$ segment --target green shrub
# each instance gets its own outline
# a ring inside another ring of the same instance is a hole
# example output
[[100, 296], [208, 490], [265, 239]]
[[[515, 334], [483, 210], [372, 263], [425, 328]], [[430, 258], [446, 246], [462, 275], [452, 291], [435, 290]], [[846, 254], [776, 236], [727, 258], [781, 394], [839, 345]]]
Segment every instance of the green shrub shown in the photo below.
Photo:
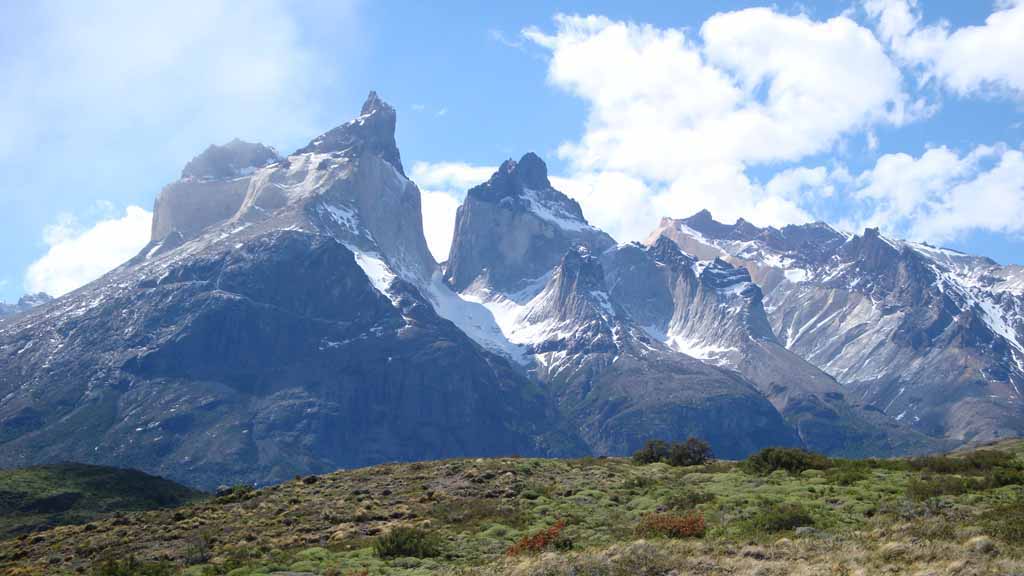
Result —
[[635, 452], [632, 457], [634, 463], [642, 465], [666, 461], [669, 454], [669, 444], [660, 440], [648, 440], [643, 447]]
[[490, 523], [498, 523], [517, 528], [522, 528], [527, 524], [528, 518], [521, 510], [512, 504], [496, 499], [468, 498], [457, 498], [435, 503], [430, 514], [443, 524], [457, 527], [461, 529], [472, 529]]
[[421, 529], [412, 527], [396, 527], [376, 539], [374, 543], [374, 550], [377, 556], [383, 559], [403, 557], [430, 558], [439, 556], [441, 552], [440, 542], [435, 536]]
[[868, 461], [845, 460], [838, 460], [835, 459], [831, 461], [833, 466], [826, 471], [826, 479], [831, 483], [843, 486], [850, 486], [857, 482], [870, 478], [871, 474], [871, 465]]
[[943, 474], [937, 475], [926, 475], [919, 478], [911, 478], [907, 487], [907, 494], [910, 499], [921, 501], [945, 495], [960, 495], [970, 492], [984, 489], [983, 482], [975, 479]]
[[185, 547], [184, 560], [186, 565], [194, 565], [206, 563], [211, 557], [211, 553], [213, 540], [211, 534], [207, 531], [200, 531], [188, 539]]
[[1019, 485], [1024, 486], [1024, 470], [1019, 469], [999, 468], [993, 469], [988, 477], [988, 482], [991, 487], [998, 487], [1014, 485]]
[[688, 511], [694, 509], [697, 505], [713, 501], [715, 497], [711, 494], [689, 489], [685, 489], [671, 495], [666, 502], [666, 506], [670, 509], [677, 511]]
[[253, 498], [256, 494], [256, 490], [251, 486], [243, 484], [239, 484], [231, 487], [218, 489], [216, 496], [217, 501], [222, 503], [241, 502]]
[[150, 563], [139, 561], [132, 557], [122, 560], [110, 558], [102, 560], [93, 567], [90, 573], [93, 576], [171, 576], [176, 573], [172, 565], [164, 563]]
[[952, 456], [946, 455], [917, 457], [909, 461], [910, 467], [915, 470], [940, 474], [968, 474], [977, 475], [992, 471], [998, 468], [1020, 470], [1023, 466], [1016, 459], [1014, 454], [997, 450], [979, 450], [960, 456]]
[[752, 527], [758, 531], [771, 533], [792, 530], [801, 527], [814, 525], [814, 519], [802, 505], [789, 503], [785, 503], [760, 509], [750, 521]]
[[669, 449], [668, 459], [668, 463], [673, 466], [692, 466], [705, 464], [714, 460], [714, 456], [710, 444], [703, 440], [693, 437], [689, 437], [685, 442], [672, 444]]
[[644, 446], [633, 454], [633, 461], [638, 464], [649, 464], [659, 462], [664, 462], [674, 466], [689, 466], [705, 464], [715, 461], [710, 444], [701, 439], [690, 437], [685, 442], [669, 443], [659, 440], [648, 440]]
[[823, 455], [796, 448], [773, 448], [763, 449], [747, 458], [742, 464], [743, 469], [748, 473], [766, 475], [778, 470], [783, 470], [795, 474], [811, 469], [825, 470], [832, 467], [832, 461]]
[[1024, 544], [1024, 502], [1019, 501], [1014, 503], [1002, 505], [991, 510], [982, 516], [982, 524], [990, 534], [1010, 544], [1019, 545]]

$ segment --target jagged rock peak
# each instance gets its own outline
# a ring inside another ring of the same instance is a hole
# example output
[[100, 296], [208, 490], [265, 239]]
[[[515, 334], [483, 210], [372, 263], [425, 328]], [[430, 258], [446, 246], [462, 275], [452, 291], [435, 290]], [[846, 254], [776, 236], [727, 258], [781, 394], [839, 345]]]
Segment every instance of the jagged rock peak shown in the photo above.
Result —
[[688, 218], [684, 219], [687, 221], [696, 222], [717, 222], [711, 213], [708, 209], [703, 209]]
[[352, 157], [364, 152], [377, 155], [389, 163], [404, 176], [405, 175], [395, 137], [397, 114], [394, 108], [381, 99], [375, 91], [370, 91], [361, 108], [360, 116], [328, 131], [314, 139], [309, 145], [296, 151], [296, 154], [315, 153], [346, 152]]
[[603, 289], [604, 275], [602, 266], [598, 258], [592, 255], [586, 247], [580, 246], [566, 252], [561, 261], [559, 271], [563, 280], [570, 280], [579, 288]]
[[548, 178], [547, 166], [539, 156], [532, 152], [528, 152], [522, 156], [515, 168], [518, 173], [520, 179], [527, 188], [540, 189], [550, 187], [550, 182]]
[[23, 306], [32, 307], [47, 303], [53, 300], [53, 297], [44, 292], [40, 292], [32, 294], [24, 294], [18, 301], [18, 305]]
[[256, 169], [276, 162], [280, 159], [276, 150], [260, 143], [250, 143], [236, 138], [223, 145], [211, 145], [203, 152], [188, 162], [183, 169], [181, 175], [182, 179], [207, 180], [233, 178], [245, 175]]
[[377, 112], [394, 116], [395, 114], [395, 109], [381, 99], [376, 91], [371, 90], [368, 95], [362, 106], [360, 114], [362, 116], [367, 116]]
[[723, 288], [742, 283], [751, 283], [751, 278], [747, 269], [743, 267], [737, 267], [722, 259], [717, 257], [707, 263], [701, 272], [701, 279], [706, 283], [717, 288]]
[[676, 242], [664, 235], [660, 235], [647, 249], [655, 261], [665, 264], [676, 264], [691, 265], [695, 259], [683, 252]]
[[529, 322], [535, 323], [556, 319], [563, 322], [569, 320], [585, 323], [607, 314], [612, 316], [614, 312], [606, 292], [604, 270], [599, 260], [583, 246], [568, 249], [562, 257], [546, 287], [539, 297], [540, 303], [531, 307], [525, 318]]
[[[469, 192], [473, 197], [487, 201], [499, 201], [507, 197], [515, 197], [522, 196], [525, 190], [531, 190], [542, 191], [552, 189], [548, 176], [546, 164], [538, 155], [532, 152], [528, 152], [522, 156], [518, 162], [511, 159], [505, 160], [488, 181], [473, 188]], [[567, 208], [576, 216], [582, 219], [582, 212], [575, 201], [565, 197]]]
[[41, 305], [51, 302], [54, 299], [46, 293], [40, 292], [41, 293], [23, 295], [15, 304], [10, 304], [0, 301], [0, 318], [11, 316], [24, 312]]

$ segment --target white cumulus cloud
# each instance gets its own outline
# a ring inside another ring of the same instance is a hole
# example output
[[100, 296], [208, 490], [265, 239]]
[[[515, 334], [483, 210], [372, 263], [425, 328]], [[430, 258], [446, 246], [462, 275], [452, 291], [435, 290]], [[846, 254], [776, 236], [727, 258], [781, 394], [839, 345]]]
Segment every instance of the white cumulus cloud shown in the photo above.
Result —
[[853, 226], [878, 226], [895, 235], [934, 242], [948, 241], [975, 230], [1015, 234], [1024, 233], [1024, 151], [999, 144], [991, 146], [978, 146], [963, 155], [945, 147], [933, 148], [916, 157], [901, 153], [882, 155], [875, 166], [857, 177], [853, 196], [859, 201], [860, 219]]
[[925, 79], [936, 78], [953, 91], [962, 95], [978, 91], [1007, 90], [1024, 96], [1024, 67], [1020, 64], [1024, 52], [1024, 2], [1014, 0], [997, 3], [997, 10], [987, 17], [984, 24], [954, 29], [945, 21], [927, 27], [921, 24], [922, 16], [914, 1], [900, 0], [867, 0], [864, 4], [867, 13], [876, 20], [878, 33], [891, 47], [894, 53], [905, 62], [923, 69]]
[[[902, 75], [872, 32], [845, 15], [819, 22], [802, 15], [783, 15], [765, 7], [712, 15], [696, 34], [592, 16], [557, 16], [552, 34], [528, 27], [523, 36], [550, 52], [548, 75], [550, 83], [583, 99], [589, 107], [585, 133], [579, 140], [563, 144], [558, 151], [571, 164], [570, 178], [589, 187], [575, 191], [589, 218], [621, 239], [642, 238], [657, 220], [653, 215], [686, 216], [706, 207], [724, 221], [742, 217], [759, 224], [782, 224], [809, 221], [815, 200], [807, 191], [825, 180], [817, 169], [785, 175], [778, 182], [761, 183], [747, 174], [750, 167], [797, 161], [832, 150], [849, 135], [870, 131], [875, 125], [899, 125], [919, 117], [926, 109], [904, 92]], [[624, 202], [645, 218], [622, 218]], [[819, 195], [831, 194], [831, 188], [821, 186]]]
[[447, 260], [453, 236], [457, 210], [468, 189], [487, 180], [496, 171], [494, 167], [477, 166], [458, 162], [443, 162], [437, 163], [415, 162], [410, 173], [411, 178], [421, 189], [421, 198], [424, 232], [428, 246], [435, 259], [440, 262]]
[[47, 252], [29, 266], [25, 278], [25, 288], [28, 293], [45, 292], [56, 297], [71, 291], [97, 278], [136, 255], [149, 241], [152, 214], [144, 209], [136, 206], [128, 206], [122, 216], [99, 221], [89, 228], [81, 228], [72, 215], [62, 214], [56, 223], [45, 228], [43, 232], [43, 240], [48, 246]]

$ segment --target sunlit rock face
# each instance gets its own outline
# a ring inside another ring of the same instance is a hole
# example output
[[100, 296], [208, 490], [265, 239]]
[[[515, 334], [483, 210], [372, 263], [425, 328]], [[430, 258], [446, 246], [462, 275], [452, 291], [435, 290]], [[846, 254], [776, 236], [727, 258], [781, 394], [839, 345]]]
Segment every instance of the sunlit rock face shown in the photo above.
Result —
[[588, 224], [577, 203], [552, 187], [548, 179], [546, 165], [538, 156], [529, 152], [518, 161], [506, 160], [489, 180], [469, 190], [465, 201], [457, 212], [455, 233], [445, 272], [446, 279], [459, 292], [474, 284], [505, 292], [518, 290], [552, 270], [567, 250], [581, 245], [598, 254], [615, 243], [610, 236]]
[[168, 185], [160, 192], [155, 203], [152, 230], [152, 240], [159, 241], [176, 232], [184, 238], [192, 238], [207, 227], [225, 221], [236, 213], [244, 200], [252, 175], [256, 170], [279, 160], [277, 152], [272, 148], [235, 139], [222, 146], [213, 145], [187, 163], [182, 172], [180, 179]]

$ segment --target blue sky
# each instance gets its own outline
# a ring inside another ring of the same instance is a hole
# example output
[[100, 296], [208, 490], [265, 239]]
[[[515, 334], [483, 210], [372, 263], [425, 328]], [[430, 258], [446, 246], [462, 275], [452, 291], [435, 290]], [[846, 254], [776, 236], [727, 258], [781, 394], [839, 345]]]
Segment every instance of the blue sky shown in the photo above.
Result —
[[43, 1], [37, 4], [0, 0], [0, 68], [8, 79], [0, 85], [0, 299], [15, 300], [27, 290], [68, 291], [126, 259], [148, 239], [148, 211], [161, 187], [176, 178], [185, 162], [208, 145], [236, 137], [271, 144], [286, 153], [356, 114], [368, 90], [375, 89], [399, 111], [398, 140], [407, 170], [423, 190], [428, 239], [440, 260], [460, 195], [503, 160], [533, 150], [546, 158], [557, 185], [580, 201], [588, 218], [622, 240], [642, 239], [662, 215], [682, 217], [706, 206], [719, 218], [777, 225], [820, 218], [854, 232], [873, 224], [892, 234], [986, 255], [1004, 263], [1024, 263], [1024, 76], [1018, 62], [1024, 51], [1024, 5], [1017, 2], [755, 2], [598, 2], [446, 3], [442, 8], [422, 2], [202, 2], [156, 3]]

